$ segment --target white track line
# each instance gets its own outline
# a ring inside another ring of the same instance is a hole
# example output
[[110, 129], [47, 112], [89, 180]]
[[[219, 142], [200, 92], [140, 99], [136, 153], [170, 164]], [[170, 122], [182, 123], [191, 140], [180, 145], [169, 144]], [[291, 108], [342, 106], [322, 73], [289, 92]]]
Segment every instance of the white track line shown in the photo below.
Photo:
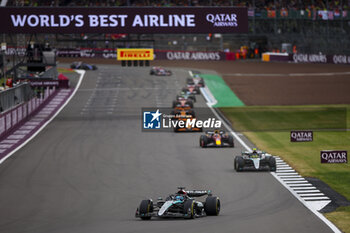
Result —
[[[330, 228], [333, 232], [337, 233], [341, 233], [341, 231], [330, 221], [319, 212], [315, 209], [318, 209], [317, 206], [321, 206], [322, 208], [327, 205], [330, 201], [331, 200], [325, 200], [325, 202], [321, 203], [315, 203], [315, 205], [310, 205], [308, 201], [308, 203], [296, 193], [298, 192], [292, 189], [306, 189], [304, 188], [313, 189], [317, 189], [313, 186], [307, 187], [290, 187], [278, 176], [282, 174], [281, 170], [280, 172], [270, 172], [270, 174], [276, 178], [285, 188], [307, 208], [313, 213]], [[212, 107], [212, 103], [207, 103], [208, 108], [209, 108], [213, 113], [223, 124], [237, 140], [246, 150], [251, 151], [253, 151], [252, 150], [233, 130], [217, 113]], [[284, 162], [283, 160], [278, 157], [276, 157], [276, 161], [280, 162]], [[294, 173], [295, 174], [299, 175], [300, 174], [296, 173], [293, 169]], [[190, 72], [191, 77], [192, 76], [192, 72]], [[211, 100], [205, 99], [209, 102]], [[204, 94], [202, 95], [206, 98]], [[208, 88], [209, 92], [211, 91]], [[284, 171], [283, 171], [284, 174], [286, 172]]]
[[320, 196], [324, 196], [322, 197], [326, 196], [322, 193], [320, 192], [318, 193], [308, 193], [300, 194], [300, 195], [302, 198], [307, 197]]
[[298, 194], [303, 195], [306, 193], [322, 193], [318, 190], [317, 189], [313, 190], [304, 190], [296, 191]]
[[222, 76], [234, 76], [243, 77], [247, 76], [248, 77], [252, 76], [257, 77], [257, 76], [264, 77], [296, 77], [315, 76], [326, 76], [345, 75], [349, 75], [350, 73], [350, 72], [330, 72], [326, 73], [291, 73], [283, 74], [279, 73], [271, 74], [251, 73], [249, 74], [237, 73], [229, 74], [231, 73], [226, 74], [222, 74]]
[[292, 189], [296, 192], [299, 192], [299, 190], [315, 190], [320, 191], [317, 189], [315, 188], [317, 187], [311, 186], [307, 187], [300, 187], [290, 188]]
[[6, 156], [0, 160], [0, 164], [2, 164], [5, 160], [11, 156], [23, 147], [33, 139], [37, 135], [54, 119], [63, 109], [70, 101], [73, 98], [77, 91], [80, 86], [86, 71], [82, 70], [74, 70], [79, 74], [80, 74], [79, 80], [75, 89], [71, 95], [55, 114], [44, 124], [40, 127], [38, 131], [37, 131], [30, 137], [19, 146], [15, 149], [12, 151]]

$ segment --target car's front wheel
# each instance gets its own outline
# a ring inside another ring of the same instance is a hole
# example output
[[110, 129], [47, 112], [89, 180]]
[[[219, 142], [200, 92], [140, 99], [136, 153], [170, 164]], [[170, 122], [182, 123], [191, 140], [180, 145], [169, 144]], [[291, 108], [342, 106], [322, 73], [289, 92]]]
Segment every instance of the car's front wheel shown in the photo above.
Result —
[[200, 146], [203, 148], [207, 146], [207, 137], [205, 135], [201, 135], [200, 138]]
[[220, 201], [218, 197], [210, 196], [206, 198], [206, 203], [205, 201], [204, 209], [207, 215], [210, 216], [215, 216], [219, 215], [221, 206], [220, 203]]
[[234, 147], [234, 142], [233, 137], [234, 136], [230, 135], [228, 137], [228, 143], [230, 147]]
[[139, 209], [140, 218], [143, 220], [147, 220], [151, 219], [151, 216], [148, 216], [149, 214], [153, 212], [153, 204], [151, 200], [142, 200], [140, 204]]
[[238, 172], [242, 171], [244, 166], [244, 159], [240, 156], [236, 156], [234, 160], [234, 169]]

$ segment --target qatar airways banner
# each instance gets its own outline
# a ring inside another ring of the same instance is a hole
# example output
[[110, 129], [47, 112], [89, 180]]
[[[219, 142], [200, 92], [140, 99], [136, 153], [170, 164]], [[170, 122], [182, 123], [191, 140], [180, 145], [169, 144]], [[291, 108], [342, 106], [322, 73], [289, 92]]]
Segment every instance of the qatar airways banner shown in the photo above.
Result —
[[221, 61], [226, 59], [226, 54], [223, 52], [210, 52], [190, 51], [157, 51], [155, 52], [156, 58], [156, 60], [182, 60], [203, 61]]
[[340, 64], [345, 64], [350, 65], [350, 56], [348, 55], [339, 54], [335, 55], [325, 55], [320, 53], [318, 54], [303, 54], [297, 53], [299, 54], [293, 54], [290, 56], [290, 60], [296, 63], [321, 63]]
[[248, 21], [247, 8], [242, 7], [110, 7], [106, 8], [90, 7], [37, 7], [33, 8], [29, 7], [0, 7], [0, 23], [1, 21], [0, 33], [116, 33], [140, 33], [144, 34], [151, 33], [248, 33]]

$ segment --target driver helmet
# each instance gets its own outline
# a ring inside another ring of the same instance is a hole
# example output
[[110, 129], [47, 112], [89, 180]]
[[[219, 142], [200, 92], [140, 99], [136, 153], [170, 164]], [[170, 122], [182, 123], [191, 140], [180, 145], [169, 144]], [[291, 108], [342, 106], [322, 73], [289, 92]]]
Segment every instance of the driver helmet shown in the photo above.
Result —
[[253, 148], [252, 154], [257, 154], [257, 149], [255, 148]]
[[215, 135], [216, 134], [219, 134], [221, 132], [218, 130], [214, 130]]
[[184, 197], [180, 195], [176, 195], [178, 196], [175, 196], [175, 200], [178, 201], [183, 201], [184, 199]]

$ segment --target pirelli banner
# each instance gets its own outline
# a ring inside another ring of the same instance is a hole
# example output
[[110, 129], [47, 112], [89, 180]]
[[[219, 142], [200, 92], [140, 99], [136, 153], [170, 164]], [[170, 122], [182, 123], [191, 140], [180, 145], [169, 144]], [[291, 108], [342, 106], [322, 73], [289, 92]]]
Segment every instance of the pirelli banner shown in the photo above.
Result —
[[125, 61], [130, 60], [153, 60], [154, 58], [154, 53], [153, 49], [149, 49], [131, 48], [122, 49], [118, 48], [117, 51], [117, 60]]
[[0, 7], [0, 23], [1, 21], [0, 33], [117, 33], [138, 33], [142, 34], [153, 33], [248, 33], [248, 21], [247, 8], [242, 7], [109, 7], [107, 8], [87, 7]]

